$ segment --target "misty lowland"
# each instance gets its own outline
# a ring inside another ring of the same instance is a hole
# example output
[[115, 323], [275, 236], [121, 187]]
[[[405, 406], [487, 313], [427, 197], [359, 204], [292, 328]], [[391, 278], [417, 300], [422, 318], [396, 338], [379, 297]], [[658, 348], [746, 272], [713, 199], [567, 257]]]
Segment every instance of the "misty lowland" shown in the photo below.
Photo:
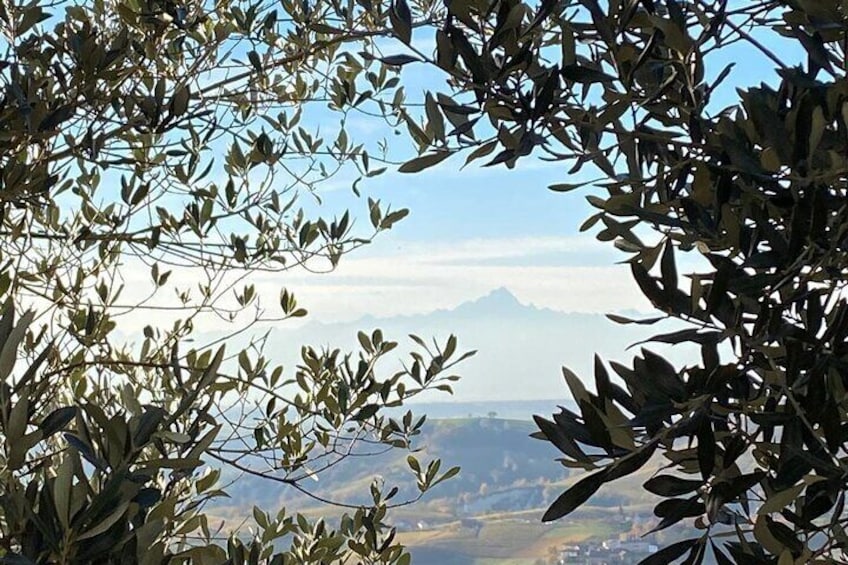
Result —
[[0, 565], [465, 565], [666, 564], [767, 565], [848, 563], [848, 0], [0, 0]]

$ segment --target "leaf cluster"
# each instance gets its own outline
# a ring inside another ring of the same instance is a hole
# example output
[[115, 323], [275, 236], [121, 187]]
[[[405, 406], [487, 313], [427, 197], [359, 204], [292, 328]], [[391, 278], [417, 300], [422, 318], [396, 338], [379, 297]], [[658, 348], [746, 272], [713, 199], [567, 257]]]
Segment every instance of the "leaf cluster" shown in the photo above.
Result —
[[[415, 171], [455, 153], [469, 151], [467, 162], [490, 155], [487, 165], [512, 165], [532, 153], [569, 165], [568, 175], [591, 174], [550, 187], [564, 193], [592, 183], [604, 194], [587, 197], [597, 211], [582, 226], [624, 251], [635, 282], [661, 315], [657, 319], [633, 320], [612, 316], [615, 322], [651, 324], [668, 317], [681, 321], [684, 329], [655, 336], [648, 341], [695, 346], [701, 359], [679, 368], [646, 348], [628, 366], [614, 362], [612, 379], [601, 361], [596, 364], [594, 393], [568, 370], [565, 377], [579, 411], [564, 409], [551, 420], [538, 418], [539, 434], [563, 451], [563, 463], [591, 473], [567, 490], [549, 509], [545, 519], [557, 519], [580, 507], [603, 485], [645, 465], [653, 452], [662, 456], [664, 469], [644, 487], [662, 499], [655, 507], [659, 530], [687, 519], [704, 534], [667, 547], [649, 562], [700, 562], [711, 552], [719, 563], [789, 563], [838, 562], [846, 559], [845, 513], [848, 413], [845, 372], [848, 305], [845, 297], [848, 155], [848, 15], [845, 3], [836, 0], [735, 3], [723, 1], [634, 0], [522, 3], [512, 0], [450, 2], [448, 20], [429, 63], [452, 74], [451, 91], [431, 97], [426, 130], [431, 141], [406, 168]], [[731, 65], [717, 67], [715, 60], [731, 45], [743, 46], [754, 57], [772, 64], [778, 78], [774, 84], [750, 85]], [[768, 47], [775, 36], [795, 47], [800, 60], [786, 60]], [[682, 257], [689, 254], [700, 267], [681, 274]], [[457, 128], [448, 133], [439, 123], [446, 116]], [[725, 83], [730, 75], [738, 88], [735, 97]]]
[[[439, 10], [427, 3], [317, 2], [228, 2], [137, 0], [78, 2], [0, 2], [0, 299], [4, 305], [0, 334], [0, 561], [14, 563], [321, 563], [343, 561], [409, 563], [387, 516], [388, 508], [414, 500], [396, 500], [390, 485], [374, 484], [371, 505], [350, 508], [335, 526], [282, 509], [254, 509], [255, 535], [211, 523], [206, 504], [227, 494], [221, 469], [264, 477], [275, 487], [298, 489], [329, 505], [335, 504], [303, 485], [348, 458], [393, 449], [410, 450], [424, 417], [387, 418], [383, 412], [430, 388], [450, 392], [452, 366], [464, 358], [454, 338], [429, 346], [415, 337], [416, 349], [398, 371], [384, 367], [396, 346], [378, 331], [360, 335], [360, 350], [350, 352], [304, 346], [299, 365], [286, 370], [267, 359], [260, 327], [307, 315], [290, 290], [280, 289], [279, 305], [255, 279], [260, 272], [280, 277], [292, 268], [321, 273], [404, 218], [407, 211], [364, 197], [362, 225], [347, 210], [329, 218], [321, 215], [321, 186], [348, 177], [358, 198], [360, 181], [381, 174], [390, 160], [385, 142], [355, 139], [346, 124], [349, 116], [365, 116], [390, 129], [406, 104], [397, 61], [381, 54], [381, 40], [409, 41], [414, 28], [427, 25]], [[421, 493], [457, 472], [414, 460]], [[339, 122], [331, 136], [314, 126], [314, 108]], [[300, 198], [315, 198], [320, 212], [306, 212]]]

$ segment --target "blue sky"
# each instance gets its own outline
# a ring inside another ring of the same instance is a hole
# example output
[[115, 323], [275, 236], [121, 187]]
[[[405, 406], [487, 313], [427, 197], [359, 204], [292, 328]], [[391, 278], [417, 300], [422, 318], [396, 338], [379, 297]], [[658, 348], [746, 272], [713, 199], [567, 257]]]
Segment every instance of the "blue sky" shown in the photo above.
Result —
[[[503, 167], [482, 168], [476, 163], [462, 169], [466, 155], [455, 155], [436, 167], [417, 174], [406, 175], [393, 172], [360, 183], [361, 199], [352, 192], [353, 174], [343, 173], [320, 186], [321, 205], [305, 193], [299, 203], [310, 211], [332, 216], [348, 208], [365, 232], [369, 231], [366, 197], [374, 197], [395, 208], [410, 208], [411, 214], [390, 231], [379, 236], [374, 243], [343, 257], [336, 272], [320, 275], [294, 271], [279, 273], [254, 273], [250, 277], [264, 306], [276, 313], [280, 286], [292, 291], [311, 315], [305, 320], [288, 322], [286, 329], [311, 321], [326, 324], [358, 320], [366, 316], [381, 318], [451, 309], [500, 287], [506, 287], [523, 303], [569, 312], [602, 313], [638, 310], [648, 313], [653, 310], [632, 281], [627, 267], [615, 264], [626, 257], [609, 243], [596, 242], [593, 230], [580, 234], [578, 228], [593, 211], [585, 200], [586, 190], [562, 194], [548, 191], [548, 184], [583, 181], [599, 177], [586, 167], [577, 178], [568, 176], [569, 163], [546, 163], [533, 157], [525, 158], [513, 171]], [[730, 62], [737, 64], [713, 101], [716, 111], [737, 101], [736, 88], [778, 81], [773, 62], [749, 47], [739, 44], [711, 57], [706, 74], [715, 76]], [[392, 158], [402, 160], [415, 156], [415, 149], [405, 133], [397, 135], [377, 120], [351, 114], [345, 125], [354, 143], [365, 139], [372, 148], [385, 138]], [[420, 102], [427, 88], [440, 89], [443, 79], [437, 72], [410, 64], [401, 71], [409, 102]], [[325, 139], [332, 140], [338, 131], [340, 115], [314, 106], [305, 113], [302, 125], [312, 133], [319, 129]], [[591, 336], [584, 358], [563, 358], [560, 343], [550, 343], [551, 358], [568, 365], [591, 362], [592, 352], [614, 349], [617, 334]], [[793, 60], [802, 60], [798, 51], [772, 33], [762, 39], [772, 50]], [[201, 333], [227, 332], [232, 326], [210, 314], [197, 324]], [[121, 329], [129, 334], [149, 323], [149, 312], [131, 311]], [[543, 388], [534, 389], [533, 397], [562, 389], [560, 380], [553, 361]], [[150, 277], [146, 269], [126, 273], [127, 289], [144, 288]], [[486, 382], [463, 389], [479, 399], [490, 387]], [[186, 273], [177, 273], [170, 279], [187, 285], [192, 280]], [[373, 318], [353, 325], [374, 328]], [[402, 52], [387, 44], [385, 55]], [[505, 326], [503, 340], [515, 340]], [[475, 337], [458, 335], [463, 344]], [[167, 314], [158, 311], [162, 324]]]
[[[523, 302], [564, 311], [603, 313], [636, 309], [648, 312], [652, 309], [631, 280], [627, 267], [614, 264], [626, 257], [607, 243], [596, 242], [593, 230], [580, 234], [577, 229], [592, 210], [585, 199], [586, 190], [562, 194], [547, 190], [549, 184], [581, 181], [598, 177], [587, 166], [576, 178], [567, 176], [568, 163], [546, 163], [533, 157], [525, 158], [513, 171], [501, 166], [484, 169], [476, 162], [461, 170], [466, 155], [455, 155], [436, 167], [411, 176], [392, 172], [361, 182], [362, 199], [352, 193], [353, 174], [343, 173], [320, 186], [321, 206], [305, 194], [299, 203], [311, 211], [332, 215], [349, 208], [362, 228], [368, 227], [366, 196], [371, 196], [395, 208], [408, 207], [412, 214], [370, 245], [344, 257], [336, 272], [320, 275], [292, 271], [251, 276], [264, 303], [274, 307], [281, 285], [296, 293], [300, 303], [310, 311], [309, 319], [326, 323], [354, 320], [367, 315], [383, 317], [451, 308], [500, 287], [507, 287]], [[777, 82], [773, 63], [752, 48], [739, 43], [710, 56], [706, 75], [715, 76], [730, 62], [737, 64], [713, 100], [716, 111], [737, 101], [736, 87]], [[405, 133], [397, 135], [378, 120], [351, 113], [345, 125], [354, 143], [365, 140], [372, 149], [385, 138], [391, 158], [401, 160], [415, 156], [415, 148]], [[425, 89], [442, 89], [444, 79], [438, 71], [414, 64], [403, 67], [402, 78], [409, 102], [422, 102]], [[314, 105], [306, 110], [301, 124], [312, 133], [319, 129], [325, 139], [332, 140], [338, 131], [340, 115]], [[759, 37], [770, 49], [795, 61], [802, 60], [795, 46], [770, 32]], [[381, 46], [385, 55], [401, 53], [402, 47], [388, 43]], [[426, 51], [428, 38], [421, 34], [419, 47]], [[137, 273], [139, 278], [149, 278], [146, 271]]]
[[[460, 171], [466, 157], [457, 154], [437, 167], [411, 176], [391, 172], [361, 184], [362, 193], [411, 210], [410, 216], [370, 246], [344, 258], [337, 272], [325, 276], [286, 276], [284, 284], [297, 292], [316, 319], [327, 321], [353, 319], [364, 314], [387, 316], [447, 308], [501, 286], [509, 287], [522, 301], [566, 311], [606, 312], [630, 308], [651, 310], [630, 279], [628, 268], [612, 265], [625, 257], [609, 244], [595, 241], [592, 231], [580, 234], [577, 227], [592, 213], [583, 190], [560, 195], [545, 188], [555, 182], [574, 182], [593, 178], [588, 167], [576, 177], [567, 176], [568, 163], [546, 163], [531, 157], [511, 171], [504, 167], [482, 168], [475, 163]], [[716, 110], [736, 102], [736, 88], [778, 81], [772, 61], [741, 43], [710, 56], [706, 73], [715, 77], [729, 62], [737, 63], [713, 102]], [[386, 135], [392, 156], [414, 155], [414, 147], [404, 135], [396, 136], [359, 117], [347, 121], [353, 137]], [[424, 88], [440, 86], [441, 77], [416, 65], [405, 66], [402, 77], [410, 101], [422, 100]], [[334, 190], [324, 194], [326, 210], [348, 208], [362, 212], [365, 204], [354, 197], [345, 178], [333, 181]], [[760, 39], [775, 52], [797, 61], [803, 60], [794, 45], [770, 33]], [[333, 129], [335, 117], [318, 113], [310, 118], [325, 128]], [[360, 222], [368, 221], [360, 212]], [[394, 53], [389, 45], [385, 53]]]

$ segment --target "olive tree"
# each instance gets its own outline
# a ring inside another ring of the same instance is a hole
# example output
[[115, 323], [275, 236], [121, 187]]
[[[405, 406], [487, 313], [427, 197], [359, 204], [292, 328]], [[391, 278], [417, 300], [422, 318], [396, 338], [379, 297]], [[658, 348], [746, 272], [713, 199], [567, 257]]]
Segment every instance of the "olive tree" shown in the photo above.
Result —
[[[643, 487], [658, 497], [656, 531], [686, 521], [701, 533], [663, 548], [646, 563], [700, 562], [711, 553], [718, 563], [833, 563], [847, 560], [845, 493], [848, 482], [848, 408], [846, 404], [848, 315], [845, 290], [848, 232], [848, 4], [841, 0], [771, 0], [744, 2], [721, 0], [544, 0], [536, 6], [513, 0], [454, 0], [450, 5], [433, 53], [417, 52], [415, 59], [450, 74], [450, 88], [429, 97], [425, 118], [409, 127], [422, 151], [402, 169], [420, 170], [463, 151], [467, 162], [485, 158], [486, 166], [512, 166], [532, 153], [563, 166], [563, 182], [549, 188], [563, 193], [591, 184], [590, 202], [597, 210], [582, 227], [622, 250], [641, 291], [657, 309], [657, 317], [635, 320], [611, 315], [615, 322], [647, 324], [674, 318], [683, 328], [653, 336], [652, 342], [695, 345], [701, 358], [677, 367], [646, 346], [629, 364], [596, 362], [593, 390], [569, 370], [563, 372], [578, 411], [563, 409], [551, 419], [537, 417], [538, 435], [563, 451], [562, 463], [585, 473], [550, 506], [543, 520], [556, 520], [581, 507], [603, 486], [658, 460], [663, 467]], [[755, 61], [772, 71], [770, 84], [751, 84], [744, 67]], [[729, 49], [737, 61], [727, 64]]]
[[[353, 2], [102, 0], [91, 2], [33, 0], [0, 3], [0, 304], [0, 561], [11, 563], [250, 563], [409, 562], [385, 517], [397, 491], [375, 482], [369, 505], [352, 508], [336, 523], [309, 520], [290, 509], [253, 509], [252, 532], [217, 531], [205, 512], [208, 501], [227, 494], [219, 479], [222, 468], [263, 477], [279, 488], [305, 489], [302, 482], [352, 455], [409, 448], [424, 418], [389, 418], [383, 412], [428, 389], [450, 390], [450, 368], [463, 357], [454, 337], [430, 347], [417, 338], [411, 358], [385, 366], [396, 345], [377, 331], [359, 334], [360, 350], [348, 352], [304, 346], [299, 366], [282, 369], [263, 351], [262, 328], [307, 314], [287, 289], [272, 297], [253, 283], [256, 274], [331, 270], [343, 255], [390, 228], [407, 214], [368, 198], [358, 223], [349, 212], [327, 219], [302, 210], [300, 198], [319, 199], [322, 182], [348, 178], [359, 195], [359, 180], [380, 174], [388, 166], [384, 144], [355, 141], [344, 125], [349, 114], [361, 114], [392, 127], [405, 102], [395, 60], [384, 58], [380, 42], [409, 42], [413, 28], [430, 24], [428, 4]], [[408, 459], [421, 493], [457, 472]], [[224, 327], [226, 336], [203, 341], [205, 327]], [[240, 333], [243, 346], [231, 348]]]

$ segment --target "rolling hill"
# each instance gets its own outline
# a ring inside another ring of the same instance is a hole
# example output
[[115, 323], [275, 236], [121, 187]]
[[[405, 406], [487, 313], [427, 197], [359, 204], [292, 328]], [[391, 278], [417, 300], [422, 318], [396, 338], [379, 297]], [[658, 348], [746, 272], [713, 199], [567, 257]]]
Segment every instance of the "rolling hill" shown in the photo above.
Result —
[[[456, 417], [428, 421], [418, 443], [418, 459], [442, 458], [444, 467], [459, 465], [462, 469], [458, 476], [434, 488], [418, 503], [394, 510], [392, 516], [403, 542], [412, 548], [415, 565], [457, 564], [462, 565], [531, 565], [549, 562], [551, 550], [566, 544], [592, 544], [601, 548], [601, 541], [643, 534], [653, 522], [650, 496], [637, 487], [657, 469], [659, 463], [650, 464], [641, 471], [601, 490], [580, 510], [566, 520], [544, 525], [540, 520], [543, 510], [570, 484], [579, 479], [580, 472], [571, 472], [554, 461], [559, 453], [550, 444], [527, 437], [536, 429], [532, 422], [491, 417]], [[405, 453], [399, 452], [374, 457], [352, 458], [322, 475], [316, 486], [322, 496], [348, 505], [367, 501], [369, 484], [376, 478], [399, 487], [398, 500], [415, 496], [417, 487], [405, 461]], [[286, 489], [253, 477], [228, 476], [230, 499], [220, 499], [210, 510], [213, 515], [237, 524], [255, 504], [271, 511], [285, 506], [288, 511], [331, 519], [336, 509], [320, 504], [290, 488]], [[650, 539], [675, 539], [685, 532], [680, 528]], [[456, 402], [456, 412], [463, 413], [472, 407]], [[501, 409], [509, 411], [508, 403], [499, 403]]]

